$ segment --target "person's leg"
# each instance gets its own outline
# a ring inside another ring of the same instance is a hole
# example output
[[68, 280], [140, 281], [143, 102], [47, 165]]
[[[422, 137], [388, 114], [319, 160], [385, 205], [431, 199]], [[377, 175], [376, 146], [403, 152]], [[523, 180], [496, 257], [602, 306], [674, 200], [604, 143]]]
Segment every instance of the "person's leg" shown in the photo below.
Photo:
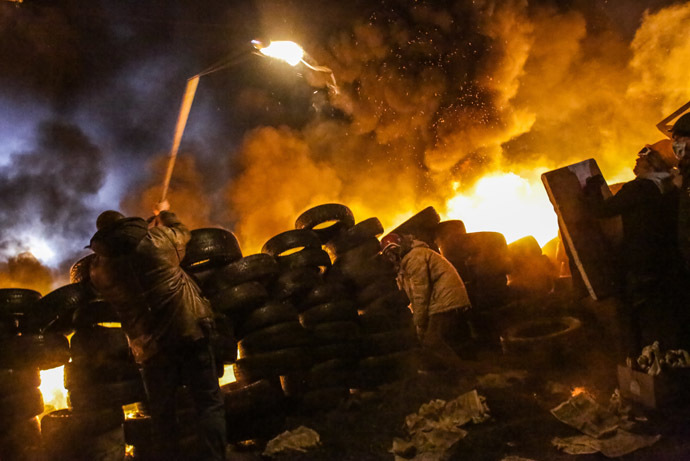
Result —
[[160, 352], [141, 367], [141, 372], [148, 400], [148, 407], [151, 418], [152, 428], [152, 441], [154, 445], [153, 455], [155, 460], [176, 460], [178, 452], [178, 439], [175, 408], [175, 393], [180, 380], [180, 375], [172, 352]]
[[450, 316], [445, 313], [434, 314], [429, 317], [429, 321], [422, 343], [422, 355], [423, 365], [430, 370], [447, 369], [459, 369], [463, 368], [463, 362], [447, 341], [447, 326]]
[[219, 386], [214, 356], [208, 340], [203, 339], [194, 342], [189, 345], [190, 350], [185, 354], [186, 358], [183, 369], [198, 416], [198, 432], [204, 448], [203, 456], [198, 459], [219, 460], [224, 460], [226, 447], [226, 426], [224, 402], [224, 398]]

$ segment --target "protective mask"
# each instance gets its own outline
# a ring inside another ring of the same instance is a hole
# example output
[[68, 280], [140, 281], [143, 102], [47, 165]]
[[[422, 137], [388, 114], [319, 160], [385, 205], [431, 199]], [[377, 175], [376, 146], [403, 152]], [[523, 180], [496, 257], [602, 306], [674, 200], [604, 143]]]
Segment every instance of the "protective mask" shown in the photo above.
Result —
[[674, 141], [672, 145], [672, 148], [675, 155], [678, 159], [680, 159], [684, 157], [686, 150], [686, 145], [687, 143], [683, 141]]

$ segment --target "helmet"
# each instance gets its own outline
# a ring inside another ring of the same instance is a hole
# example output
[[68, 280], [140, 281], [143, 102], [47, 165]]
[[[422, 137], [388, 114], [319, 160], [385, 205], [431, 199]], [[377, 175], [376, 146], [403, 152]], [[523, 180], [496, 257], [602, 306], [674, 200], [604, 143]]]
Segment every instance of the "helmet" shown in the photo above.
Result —
[[678, 119], [671, 129], [671, 133], [674, 135], [683, 136], [690, 136], [690, 113], [686, 113], [679, 118]]
[[125, 216], [119, 212], [112, 210], [108, 210], [101, 213], [98, 217], [96, 223], [97, 230], [101, 230], [108, 227], [112, 226], [116, 222], [120, 220], [125, 218]]
[[390, 233], [382, 238], [381, 242], [381, 246], [382, 252], [385, 252], [396, 247], [399, 248], [402, 244], [402, 239], [400, 235], [394, 233]]

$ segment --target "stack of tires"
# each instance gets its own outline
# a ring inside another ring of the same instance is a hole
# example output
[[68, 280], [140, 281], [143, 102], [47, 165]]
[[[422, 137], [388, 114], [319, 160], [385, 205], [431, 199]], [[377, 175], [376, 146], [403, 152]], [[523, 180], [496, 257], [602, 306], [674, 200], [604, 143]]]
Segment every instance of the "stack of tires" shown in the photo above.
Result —
[[222, 291], [233, 285], [225, 280], [233, 278], [225, 275], [226, 267], [242, 258], [242, 253], [238, 241], [232, 232], [219, 228], [203, 228], [191, 230], [191, 238], [186, 247], [185, 256], [181, 264], [184, 270], [196, 280], [205, 296], [212, 300], [216, 324], [217, 334], [214, 338], [214, 350], [217, 360], [224, 365], [235, 363], [237, 352], [232, 316], [232, 312], [225, 312]]
[[507, 245], [511, 262], [509, 277], [509, 285], [512, 297], [519, 299], [544, 297], [554, 289], [554, 285], [557, 274], [555, 267], [547, 256], [543, 254], [540, 246], [533, 236], [527, 236]]
[[[194, 459], [198, 454], [199, 439], [196, 430], [196, 413], [191, 396], [185, 387], [177, 389], [175, 407], [178, 433], [168, 435], [176, 440], [180, 451], [179, 459]], [[154, 459], [160, 459], [160, 456], [156, 456], [156, 448], [153, 442], [151, 418], [140, 406], [138, 413], [127, 414], [123, 425], [125, 443], [133, 448], [128, 459], [143, 461]]]
[[[331, 318], [338, 321], [320, 328], [319, 336], [336, 338], [346, 349], [341, 346], [337, 350], [343, 350], [340, 360], [357, 359], [357, 366], [352, 368], [345, 362], [340, 370], [332, 363], [323, 365], [324, 370], [335, 369], [329, 372], [335, 379], [354, 388], [371, 387], [398, 379], [409, 364], [411, 358], [409, 351], [416, 347], [416, 339], [413, 333], [411, 316], [407, 308], [407, 298], [396, 287], [394, 270], [389, 263], [380, 253], [380, 243], [378, 238], [384, 231], [378, 218], [370, 218], [355, 224], [351, 211], [347, 207], [337, 204], [324, 204], [306, 211], [296, 220], [297, 227], [321, 229], [322, 237], [326, 248], [335, 260], [326, 277], [328, 283], [343, 287], [351, 298], [346, 302], [340, 302], [341, 307], [325, 306], [312, 312], [318, 313], [329, 309], [338, 315]], [[347, 349], [354, 351], [349, 356], [344, 354]], [[353, 306], [360, 314], [355, 318]], [[322, 227], [327, 223], [333, 223], [328, 227]]]
[[50, 459], [114, 459], [124, 456], [124, 438], [122, 429], [123, 415], [122, 405], [146, 400], [143, 385], [136, 365], [130, 353], [126, 337], [121, 328], [101, 326], [107, 324], [116, 325], [119, 319], [111, 305], [99, 299], [93, 299], [75, 310], [72, 323], [74, 330], [70, 343], [71, 362], [65, 365], [64, 385], [68, 392], [71, 408], [50, 413], [43, 418], [42, 425], [44, 444]]

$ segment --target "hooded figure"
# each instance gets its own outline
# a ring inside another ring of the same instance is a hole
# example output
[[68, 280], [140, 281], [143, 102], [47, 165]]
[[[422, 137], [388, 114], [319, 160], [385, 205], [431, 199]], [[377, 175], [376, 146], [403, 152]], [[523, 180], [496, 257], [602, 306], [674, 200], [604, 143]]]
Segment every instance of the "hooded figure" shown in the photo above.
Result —
[[604, 200], [600, 192], [603, 177], [589, 178], [585, 191], [591, 210], [599, 217], [622, 216], [623, 234], [621, 254], [623, 284], [626, 309], [622, 318], [628, 331], [622, 346], [628, 356], [638, 356], [643, 346], [663, 337], [667, 348], [679, 348], [676, 324], [681, 302], [678, 297], [677, 281], [684, 276], [679, 252], [677, 235], [678, 189], [673, 183], [669, 166], [658, 152], [647, 146], [640, 151], [633, 171], [637, 178], [624, 184], [615, 195]]
[[117, 310], [135, 360], [139, 363], [149, 403], [157, 459], [175, 459], [178, 453], [175, 418], [175, 395], [177, 388], [183, 384], [187, 385], [193, 398], [199, 419], [199, 433], [204, 446], [199, 451], [199, 459], [225, 459], [225, 413], [209, 338], [213, 327], [212, 313], [209, 302], [201, 295], [199, 287], [180, 267], [191, 233], [172, 212], [160, 211], [150, 230], [147, 221], [141, 218], [126, 218], [116, 211], [106, 211], [99, 216], [97, 223], [98, 230], [92, 238], [90, 247], [97, 254], [90, 266], [91, 282], [102, 297]]
[[418, 338], [423, 348], [425, 365], [431, 369], [461, 368], [464, 364], [458, 355], [457, 350], [462, 343], [468, 343], [470, 339], [468, 320], [468, 314], [471, 307], [465, 286], [453, 265], [441, 255], [433, 251], [423, 242], [415, 240], [410, 236], [401, 237], [396, 234], [389, 234], [382, 241], [383, 254], [392, 262], [398, 273], [397, 280], [399, 288], [405, 291], [409, 299]]

